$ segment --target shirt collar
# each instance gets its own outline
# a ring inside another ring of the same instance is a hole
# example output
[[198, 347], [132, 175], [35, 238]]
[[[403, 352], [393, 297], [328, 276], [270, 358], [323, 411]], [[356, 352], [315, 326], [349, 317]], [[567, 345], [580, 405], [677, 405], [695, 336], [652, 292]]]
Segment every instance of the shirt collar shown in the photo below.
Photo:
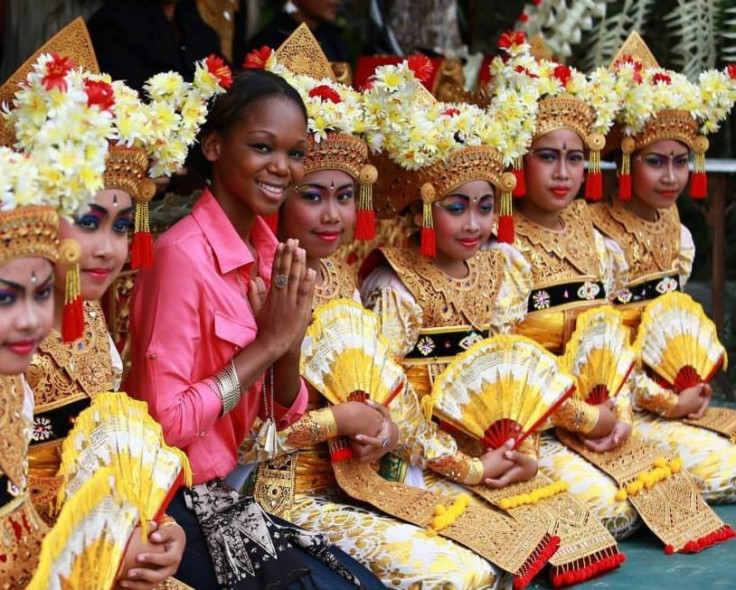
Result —
[[[191, 213], [195, 219], [212, 249], [221, 274], [226, 274], [238, 268], [254, 263], [254, 257], [209, 189], [203, 191]], [[263, 276], [263, 271], [271, 268], [276, 248], [278, 242], [268, 226], [261, 217], [257, 217], [253, 226], [251, 234], [251, 240], [259, 255], [259, 275]]]

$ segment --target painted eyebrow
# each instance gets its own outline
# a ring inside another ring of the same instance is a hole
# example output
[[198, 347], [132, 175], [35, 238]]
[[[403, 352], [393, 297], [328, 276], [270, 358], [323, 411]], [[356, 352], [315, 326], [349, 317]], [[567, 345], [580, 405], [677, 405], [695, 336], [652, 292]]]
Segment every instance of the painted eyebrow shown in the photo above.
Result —
[[[100, 205], [93, 203], [89, 204], [90, 209], [98, 212], [103, 214], [104, 216], [108, 216], [110, 212], [108, 209]], [[120, 210], [115, 217], [118, 217], [123, 214], [127, 214], [133, 212], [135, 208], [134, 204], [133, 206]]]
[[536, 147], [531, 151], [542, 151], [542, 150], [558, 152], [567, 151], [568, 153], [575, 152], [584, 152], [584, 148], [576, 148], [568, 149], [552, 147], [540, 146], [542, 147]]
[[[647, 152], [642, 154], [642, 156], [646, 156], [653, 155], [665, 158], [669, 158], [671, 156], [659, 152], [655, 152], [651, 151], [653, 152]], [[689, 150], [678, 154], [672, 154], [672, 157], [678, 158], [679, 157], [689, 156]]]
[[[297, 188], [305, 188], [309, 187], [318, 189], [329, 190], [329, 187], [316, 183], [303, 183]], [[354, 183], [352, 182], [337, 187], [333, 190], [343, 190], [349, 188], [354, 188]]]
[[[25, 292], [25, 287], [15, 282], [0, 278], [0, 283], [8, 287], [21, 292]], [[40, 283], [39, 287], [45, 285], [53, 280], [53, 270], [45, 280]]]

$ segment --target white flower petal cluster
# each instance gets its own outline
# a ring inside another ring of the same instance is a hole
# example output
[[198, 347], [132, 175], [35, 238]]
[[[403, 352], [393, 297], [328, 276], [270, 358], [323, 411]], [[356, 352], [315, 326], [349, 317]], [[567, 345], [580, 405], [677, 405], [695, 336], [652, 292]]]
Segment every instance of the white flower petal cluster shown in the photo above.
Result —
[[38, 171], [31, 158], [4, 146], [0, 146], [0, 211], [8, 211], [20, 206], [25, 206], [35, 204], [44, 204], [39, 199], [40, 190], [39, 186]]
[[16, 134], [16, 148], [26, 153], [36, 167], [39, 191], [33, 202], [56, 206], [61, 215], [70, 216], [84, 200], [102, 187], [108, 140], [114, 136], [112, 113], [94, 104], [89, 105], [84, 83], [85, 75], [80, 69], [71, 69], [58, 75], [59, 84], [48, 87], [43, 81], [48, 74], [47, 67], [55, 59], [50, 54], [44, 54], [39, 57], [11, 104], [3, 106], [3, 115]]

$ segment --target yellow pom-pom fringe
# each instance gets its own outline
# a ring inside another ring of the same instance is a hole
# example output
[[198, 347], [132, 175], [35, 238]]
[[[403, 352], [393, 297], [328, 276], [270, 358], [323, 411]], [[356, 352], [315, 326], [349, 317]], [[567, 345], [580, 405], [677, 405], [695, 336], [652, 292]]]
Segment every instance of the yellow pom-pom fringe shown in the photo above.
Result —
[[458, 495], [452, 505], [448, 507], [441, 505], [435, 506], [434, 513], [429, 529], [435, 533], [451, 525], [463, 514], [470, 503], [470, 495], [463, 493]]
[[638, 474], [635, 480], [631, 481], [617, 491], [615, 498], [618, 501], [624, 501], [630, 496], [636, 495], [642, 491], [649, 489], [659, 482], [667, 479], [678, 472], [682, 469], [682, 459], [678, 457], [669, 461], [663, 457], [659, 457], [654, 460], [652, 469]]
[[557, 481], [527, 493], [517, 495], [502, 499], [498, 503], [498, 507], [504, 510], [509, 510], [520, 506], [532, 504], [537, 504], [540, 500], [548, 498], [567, 490], [570, 485], [564, 481]]

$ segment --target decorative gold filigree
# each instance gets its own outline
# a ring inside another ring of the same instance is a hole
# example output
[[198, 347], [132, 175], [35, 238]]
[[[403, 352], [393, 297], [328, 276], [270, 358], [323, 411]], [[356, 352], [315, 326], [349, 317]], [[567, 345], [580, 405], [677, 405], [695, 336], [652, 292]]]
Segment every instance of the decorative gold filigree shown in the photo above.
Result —
[[341, 133], [329, 132], [326, 137], [321, 139], [319, 143], [315, 142], [313, 136], [309, 135], [309, 145], [304, 162], [305, 172], [308, 173], [327, 169], [343, 171], [355, 179], [359, 178], [361, 170], [368, 158], [368, 147], [365, 141], [355, 136]]
[[564, 94], [545, 98], [538, 102], [538, 112], [534, 134], [535, 138], [539, 137], [556, 130], [563, 129], [571, 129], [581, 137], [587, 144], [591, 127], [595, 120], [595, 110], [581, 99], [570, 95]]
[[18, 376], [0, 376], [0, 474], [6, 475], [10, 481], [18, 490], [23, 491], [26, 487], [27, 451], [30, 426], [22, 413], [24, 394], [23, 387]]
[[106, 168], [104, 176], [105, 189], [120, 189], [129, 193], [133, 199], [147, 202], [155, 195], [155, 185], [147, 176], [149, 162], [146, 151], [141, 148], [130, 148], [110, 143], [106, 160]]
[[319, 80], [325, 78], [336, 81], [336, 77], [330, 64], [320, 46], [307, 26], [303, 22], [275, 52], [278, 61], [294, 73], [306, 75]]
[[729, 408], [710, 406], [703, 417], [699, 419], [683, 419], [684, 423], [713, 431], [731, 440], [731, 442], [736, 443], [736, 411]]
[[35, 572], [41, 550], [41, 545], [43, 538], [48, 530], [46, 526], [37, 514], [31, 503], [27, 493], [23, 493], [0, 509], [0, 554], [3, 558], [0, 562], [0, 578], [4, 590], [21, 590], [27, 587]]
[[59, 243], [57, 237], [59, 218], [55, 210], [51, 207], [28, 206], [0, 212], [0, 265], [14, 258], [29, 256], [34, 257], [43, 257], [53, 261], [57, 261]]

